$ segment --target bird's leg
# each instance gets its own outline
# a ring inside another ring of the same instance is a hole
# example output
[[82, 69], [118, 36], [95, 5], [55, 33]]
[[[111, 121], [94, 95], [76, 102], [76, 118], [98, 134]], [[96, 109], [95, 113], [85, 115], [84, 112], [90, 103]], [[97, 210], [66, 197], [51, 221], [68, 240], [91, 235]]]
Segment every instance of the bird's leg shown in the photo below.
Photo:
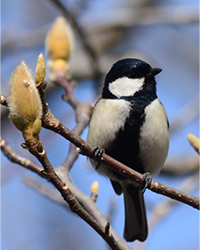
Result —
[[96, 164], [95, 170], [97, 170], [100, 166], [101, 158], [103, 154], [104, 152], [105, 154], [105, 150], [99, 147], [97, 147], [94, 149], [94, 153], [95, 159], [97, 162], [97, 166]]
[[144, 193], [148, 187], [150, 187], [152, 179], [152, 175], [148, 172], [147, 172], [143, 174], [143, 179], [141, 187], [142, 185], [142, 192]]

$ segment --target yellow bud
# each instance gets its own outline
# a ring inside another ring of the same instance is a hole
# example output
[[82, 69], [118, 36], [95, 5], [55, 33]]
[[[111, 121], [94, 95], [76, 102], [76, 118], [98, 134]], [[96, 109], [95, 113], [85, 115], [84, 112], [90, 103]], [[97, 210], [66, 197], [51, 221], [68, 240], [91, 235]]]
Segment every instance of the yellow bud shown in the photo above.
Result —
[[30, 137], [32, 136], [36, 136], [39, 134], [41, 127], [42, 108], [41, 100], [33, 79], [31, 75], [30, 71], [23, 61], [19, 63], [19, 64], [13, 73], [10, 79], [10, 90], [9, 103], [10, 117], [16, 128], [23, 132], [27, 131], [27, 133]]
[[92, 184], [90, 190], [91, 188], [91, 193], [95, 193], [98, 194], [99, 188], [99, 183], [96, 181], [95, 180]]
[[71, 29], [66, 20], [64, 17], [58, 17], [53, 24], [46, 38], [45, 44], [46, 46], [46, 50], [48, 54], [49, 59], [53, 60], [62, 59], [68, 62], [70, 55], [73, 45], [73, 42], [72, 33]]
[[36, 83], [42, 82], [44, 80], [46, 73], [45, 60], [42, 53], [40, 53], [40, 55], [38, 57], [36, 69], [36, 73], [35, 78]]
[[193, 148], [199, 153], [200, 153], [200, 142], [199, 138], [192, 134], [188, 134], [187, 136], [188, 140]]

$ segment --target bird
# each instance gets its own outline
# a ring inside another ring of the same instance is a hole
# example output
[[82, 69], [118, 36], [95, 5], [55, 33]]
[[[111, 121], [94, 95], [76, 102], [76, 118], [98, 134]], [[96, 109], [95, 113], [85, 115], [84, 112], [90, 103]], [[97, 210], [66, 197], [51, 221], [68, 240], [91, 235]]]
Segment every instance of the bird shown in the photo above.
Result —
[[[152, 68], [149, 64], [142, 60], [134, 58], [125, 58], [114, 63], [105, 77], [101, 96], [95, 104], [90, 118], [87, 138], [87, 142], [93, 147], [102, 149], [108, 155], [132, 169], [144, 175], [149, 172], [152, 177], [160, 172], [168, 154], [169, 144], [169, 124], [167, 115], [164, 107], [157, 96], [155, 76], [161, 72], [162, 68]], [[119, 195], [123, 193], [124, 197], [125, 211], [125, 223], [123, 236], [126, 241], [131, 242], [136, 240], [145, 241], [148, 234], [148, 229], [146, 211], [142, 187], [120, 174], [109, 168], [106, 164], [100, 163], [93, 159], [89, 159], [92, 166], [96, 169], [99, 174], [109, 178], [116, 194]]]

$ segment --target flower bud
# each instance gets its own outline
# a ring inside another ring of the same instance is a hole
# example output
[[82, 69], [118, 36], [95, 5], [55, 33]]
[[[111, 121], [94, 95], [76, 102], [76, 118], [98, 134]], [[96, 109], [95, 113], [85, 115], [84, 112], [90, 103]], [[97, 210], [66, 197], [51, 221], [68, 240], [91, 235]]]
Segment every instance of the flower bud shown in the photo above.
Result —
[[200, 153], [200, 142], [199, 138], [194, 135], [190, 133], [190, 134], [187, 135], [188, 140], [193, 148], [198, 152], [196, 153]]
[[91, 197], [90, 198], [95, 202], [96, 202], [98, 195], [99, 187], [99, 183], [96, 181], [95, 180], [92, 184], [90, 190], [91, 188]]
[[95, 180], [92, 184], [90, 190], [91, 188], [91, 193], [95, 193], [98, 194], [99, 188], [99, 183], [96, 181]]
[[73, 40], [72, 33], [71, 29], [66, 20], [64, 17], [58, 17], [53, 24], [46, 38], [45, 45], [49, 60], [48, 64], [52, 71], [64, 71], [62, 70], [67, 71], [68, 67], [68, 63], [73, 45]]
[[46, 73], [45, 61], [42, 53], [40, 53], [40, 56], [39, 54], [36, 68], [36, 72], [35, 79], [36, 83], [42, 82], [44, 80]]
[[23, 132], [23, 137], [24, 135], [25, 140], [32, 137], [37, 137], [40, 131], [41, 127], [42, 107], [41, 100], [33, 79], [30, 72], [25, 63], [25, 62], [21, 61], [13, 73], [10, 79], [10, 90], [9, 103], [10, 117], [16, 128]]

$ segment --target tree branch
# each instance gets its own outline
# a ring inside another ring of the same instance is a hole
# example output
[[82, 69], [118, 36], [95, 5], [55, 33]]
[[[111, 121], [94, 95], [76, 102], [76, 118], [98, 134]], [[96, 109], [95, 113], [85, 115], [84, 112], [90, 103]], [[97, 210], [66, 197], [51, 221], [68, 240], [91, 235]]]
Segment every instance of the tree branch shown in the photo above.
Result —
[[40, 151], [41, 147], [41, 141], [36, 141], [29, 143], [30, 142], [26, 142], [26, 146], [30, 153], [34, 155], [37, 158], [44, 168], [44, 173], [49, 181], [55, 186], [62, 196], [64, 200], [68, 203], [71, 210], [71, 211], [75, 213], [90, 225], [108, 244], [113, 250], [119, 250], [121, 249], [118, 243], [113, 236], [110, 231], [105, 230], [105, 228], [107, 224], [103, 226], [96, 221], [81, 205], [76, 198], [72, 193], [69, 188], [59, 177], [55, 172], [48, 158], [44, 149], [43, 150], [42, 152]]
[[3, 139], [0, 135], [0, 145], [1, 149], [4, 154], [11, 162], [19, 164], [19, 165], [24, 167], [36, 173], [42, 177], [44, 177], [43, 172], [42, 174], [43, 168], [31, 161], [30, 160], [23, 157], [16, 153], [6, 141], [7, 140]]
[[[148, 221], [150, 236], [149, 234], [150, 237], [154, 229], [157, 225], [160, 222], [168, 215], [174, 206], [178, 204], [177, 201], [168, 199], [164, 199], [164, 200], [156, 204], [151, 211], [151, 213]], [[198, 175], [197, 174], [193, 174], [191, 175], [186, 177], [179, 186], [179, 189], [185, 192], [191, 192], [198, 187], [199, 179]], [[144, 243], [138, 242], [136, 242], [136, 244], [134, 246], [135, 249], [140, 250], [146, 249], [147, 244], [148, 246], [149, 239], [148, 237], [147, 241], [143, 242]]]
[[[56, 118], [54, 116], [49, 109], [47, 104], [45, 100], [45, 92], [46, 82], [42, 82], [38, 87], [43, 106], [43, 114], [42, 123], [43, 127], [52, 131], [59, 134], [79, 148], [80, 153], [85, 155], [90, 158], [96, 160], [94, 152], [95, 152], [95, 148], [91, 146], [72, 131], [65, 126]], [[163, 184], [152, 180], [151, 185], [149, 188], [152, 191], [163, 195], [181, 202], [185, 204], [189, 205], [197, 209], [200, 209], [199, 198], [185, 193]], [[138, 183], [141, 186], [143, 182], [143, 175], [139, 173], [119, 162], [104, 153], [101, 158], [100, 161], [105, 164], [110, 168], [115, 171], [131, 180]]]
[[[55, 169], [55, 171], [60, 178], [61, 178], [64, 183], [68, 183], [67, 184], [73, 194], [76, 196], [80, 203], [95, 220], [99, 222], [98, 223], [102, 225], [106, 225], [107, 221], [108, 221], [102, 214], [99, 210], [95, 203], [87, 196], [74, 186], [74, 185], [71, 179], [68, 171], [65, 167], [61, 165]], [[114, 231], [112, 227], [110, 227], [110, 231], [114, 237], [115, 239], [121, 247], [121, 249], [129, 249], [129, 247], [119, 235]]]
[[23, 176], [20, 178], [23, 183], [32, 188], [39, 193], [58, 204], [62, 205], [66, 210], [66, 207], [69, 212], [69, 206], [60, 195], [58, 191], [57, 193], [57, 190], [53, 188], [51, 188], [45, 184], [40, 182], [29, 176]]
[[[104, 227], [100, 226], [99, 225], [106, 225], [108, 221], [102, 214], [99, 210], [96, 205], [92, 200], [92, 199], [85, 195], [80, 190], [76, 188], [70, 178], [68, 169], [67, 169], [61, 165], [54, 170], [48, 160], [45, 152], [41, 153], [37, 153], [37, 147], [32, 145], [33, 149], [30, 149], [34, 155], [38, 158], [40, 157], [40, 161], [45, 167], [46, 171], [41, 167], [27, 159], [22, 157], [16, 153], [14, 151], [4, 139], [1, 139], [0, 144], [2, 151], [11, 161], [20, 165], [34, 172], [40, 176], [45, 178], [49, 180], [60, 192], [64, 199], [64, 200], [59, 196], [59, 193], [55, 192], [48, 187], [41, 184], [27, 177], [22, 180], [24, 182], [52, 200], [68, 208], [70, 206], [74, 206], [74, 203], [69, 203], [68, 200], [74, 197], [73, 199], [77, 199], [77, 210], [82, 209], [81, 216], [77, 212], [72, 210], [74, 212], [86, 221], [88, 224], [93, 223], [94, 228], [99, 234], [99, 229], [105, 234]], [[115, 240], [118, 244], [119, 248], [112, 248], [117, 249], [132, 250], [110, 226], [110, 233], [108, 238], [107, 234], [104, 239], [110, 241], [111, 245], [116, 243], [112, 243]], [[62, 188], [66, 186], [68, 187], [68, 191], [63, 191]], [[66, 192], [71, 194], [65, 198]], [[96, 230], [95, 228], [98, 223], [98, 228]], [[91, 218], [93, 222], [88, 222]], [[85, 215], [85, 218], [81, 217]], [[35, 155], [39, 154], [38, 157]], [[67, 203], [63, 201], [67, 201]], [[36, 153], [35, 150], [36, 147]]]
[[[38, 88], [42, 102], [44, 106], [43, 111], [44, 109], [43, 117], [42, 122], [43, 120], [43, 127], [53, 131], [59, 134], [68, 140], [80, 149], [80, 153], [87, 155], [86, 156], [96, 160], [94, 152], [95, 152], [95, 148], [91, 146], [86, 142], [65, 126], [57, 119], [53, 115], [49, 110], [48, 105], [45, 101], [44, 97], [45, 89], [46, 84], [42, 83]], [[199, 202], [199, 198], [193, 196], [180, 191], [158, 182], [152, 180], [151, 185], [149, 189], [154, 192], [161, 194], [191, 206], [197, 209], [200, 209]], [[104, 153], [99, 161], [106, 164], [110, 168], [115, 171], [121, 174], [131, 180], [138, 183], [138, 184], [142, 185], [143, 181], [143, 175], [137, 172], [112, 158]]]
[[[49, 179], [50, 182], [59, 190], [65, 201], [67, 201], [72, 211], [76, 213], [97, 231], [107, 242], [113, 249], [120, 249], [120, 245], [124, 245], [123, 249], [129, 249], [128, 245], [120, 239], [118, 235], [116, 236], [112, 228], [108, 228], [110, 233], [106, 234], [108, 227], [104, 228], [100, 222], [106, 222], [105, 220], [92, 201], [86, 203], [86, 199], [91, 199], [85, 196], [72, 185], [75, 191], [76, 197], [71, 191], [70, 185], [65, 185], [65, 183], [69, 184], [71, 181], [69, 175], [69, 169], [65, 169], [61, 171], [61, 166], [56, 169], [56, 173], [60, 171], [64, 178], [59, 178], [60, 174], [57, 175], [53, 169], [46, 155], [46, 151], [38, 152], [37, 145], [28, 145], [29, 151], [40, 161], [44, 168], [44, 171], [41, 171], [41, 168], [35, 165], [27, 164], [31, 170]], [[57, 119], [51, 113], [45, 100], [45, 93], [46, 81], [39, 84], [38, 88], [41, 98], [43, 106], [43, 117], [42, 122], [44, 127], [49, 129], [61, 135], [72, 143], [77, 147], [79, 147], [82, 153], [94, 159], [94, 148], [89, 145], [72, 131], [71, 131], [66, 127]], [[150, 188], [153, 191], [172, 198], [199, 209], [199, 199], [193, 196], [187, 194], [162, 184], [158, 182], [152, 181]], [[100, 160], [106, 164], [112, 169], [132, 180], [142, 184], [143, 180], [143, 176], [135, 171], [120, 163], [105, 154], [103, 154]], [[21, 165], [25, 164], [17, 155], [15, 160], [11, 159], [15, 162]], [[8, 148], [6, 145], [5, 140], [2, 140], [1, 145], [3, 149]], [[3, 151], [9, 156], [9, 151]], [[116, 238], [117, 240], [119, 245], [116, 245]], [[78, 107], [78, 103], [74, 106]], [[67, 182], [62, 181], [68, 179]], [[104, 223], [105, 226], [109, 224]]]
[[[57, 75], [55, 83], [60, 86], [65, 90], [65, 95], [62, 96], [63, 100], [67, 101], [72, 107], [74, 110], [76, 119], [76, 123], [77, 123], [75, 127], [72, 131], [79, 136], [80, 136], [86, 127], [87, 127], [92, 110], [91, 106], [85, 103], [79, 102], [74, 94], [74, 88], [76, 84], [73, 80], [71, 81], [67, 80], [65, 74], [62, 72], [58, 72]], [[70, 171], [74, 163], [78, 157], [78, 152], [77, 154], [76, 146], [70, 142], [70, 146], [69, 151], [67, 157], [65, 161], [62, 165], [63, 166]]]
[[[84, 195], [78, 190], [74, 186], [69, 177], [68, 184], [70, 181], [71, 186], [76, 190], [75, 194], [79, 197], [83, 204], [80, 204], [71, 191], [68, 186], [63, 183], [68, 183], [62, 181], [54, 171], [46, 155], [45, 151], [39, 153], [37, 145], [30, 144], [32, 145], [25, 145], [34, 156], [41, 162], [44, 167], [44, 171], [42, 171], [43, 176], [49, 180], [60, 192], [63, 197], [68, 203], [72, 211], [76, 213], [97, 231], [113, 249], [131, 249], [115, 232], [112, 228], [109, 228], [109, 234], [102, 225], [106, 226], [108, 222], [102, 215], [94, 203], [91, 199]], [[82, 133], [83, 127], [85, 127], [88, 122], [89, 116], [90, 111], [91, 113], [91, 107], [85, 109], [90, 110], [86, 116], [80, 115], [82, 113], [80, 107], [81, 103], [77, 102], [76, 101], [76, 105], [71, 106], [76, 106], [77, 118], [78, 123], [75, 129], [77, 132]], [[43, 109], [44, 113], [48, 118], [52, 117], [44, 98], [43, 97], [42, 103], [43, 101]], [[43, 82], [41, 85], [40, 92], [44, 97], [45, 92], [46, 82]], [[75, 147], [74, 146], [74, 151], [76, 154], [76, 158], [78, 155]], [[72, 157], [71, 166], [74, 162], [74, 158]], [[66, 168], [60, 172], [63, 174], [66, 170]], [[62, 170], [59, 166], [56, 170]], [[40, 171], [35, 172], [41, 174], [41, 168]], [[91, 214], [86, 211], [92, 211]], [[81, 125], [82, 121], [85, 126]], [[70, 168], [68, 168], [67, 172], [69, 172]], [[62, 187], [67, 187], [66, 190]], [[85, 209], [84, 206], [90, 209]]]
[[[69, 173], [74, 163], [78, 157], [78, 153], [74, 144], [70, 143], [69, 151], [66, 159], [64, 163], [56, 168], [55, 167], [55, 171], [64, 183], [66, 183], [70, 190], [84, 208], [100, 225], [107, 225], [108, 221], [102, 214], [94, 202], [91, 197], [89, 198], [78, 189], [74, 185], [70, 177]], [[88, 124], [90, 115], [91, 115], [92, 107], [85, 103], [79, 102], [74, 94], [74, 90], [75, 84], [65, 78], [67, 77], [60, 72], [56, 76], [56, 84], [60, 86], [64, 89], [66, 94], [61, 97], [71, 105], [75, 112], [76, 120], [77, 123], [75, 128], [71, 131], [80, 136], [85, 128]], [[113, 230], [111, 226], [109, 228], [111, 233], [122, 249], [129, 249], [129, 247], [119, 235]]]

